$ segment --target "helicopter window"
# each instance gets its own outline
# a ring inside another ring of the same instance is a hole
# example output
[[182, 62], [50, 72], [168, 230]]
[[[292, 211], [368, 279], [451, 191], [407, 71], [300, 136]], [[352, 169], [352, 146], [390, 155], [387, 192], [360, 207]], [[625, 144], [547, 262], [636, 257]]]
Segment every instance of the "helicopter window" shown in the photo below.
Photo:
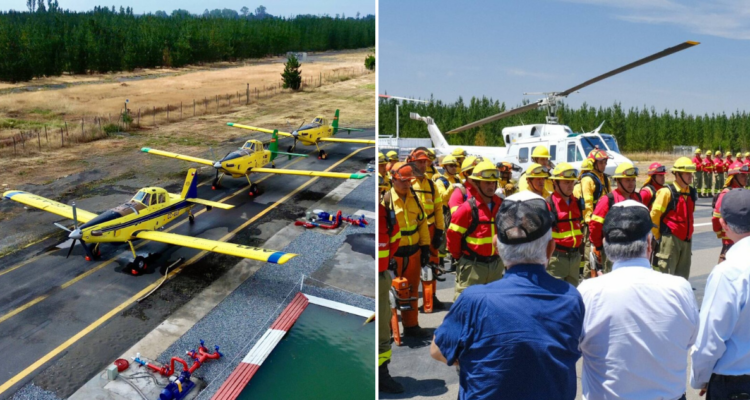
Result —
[[524, 163], [528, 162], [529, 149], [528, 147], [524, 147], [519, 150], [519, 161], [520, 163]]
[[556, 160], [556, 145], [551, 145], [550, 148], [550, 152], [551, 160], [554, 161]]
[[618, 153], [620, 153], [619, 147], [616, 140], [612, 135], [606, 134], [600, 134], [609, 149]]
[[584, 154], [588, 155], [595, 147], [602, 150], [606, 150], [607, 148], [606, 146], [599, 137], [593, 136], [579, 136], [581, 140], [580, 141], [584, 151]]
[[582, 157], [579, 149], [575, 142], [571, 142], [568, 144], [567, 151], [567, 162], [571, 162], [582, 161]]

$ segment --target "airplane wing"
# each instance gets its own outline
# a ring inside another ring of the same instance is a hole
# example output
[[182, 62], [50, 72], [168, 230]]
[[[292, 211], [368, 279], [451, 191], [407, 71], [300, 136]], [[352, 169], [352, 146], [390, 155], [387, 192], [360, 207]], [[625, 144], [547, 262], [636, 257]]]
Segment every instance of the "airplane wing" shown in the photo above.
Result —
[[350, 143], [367, 144], [376, 144], [376, 140], [356, 139], [345, 139], [330, 137], [326, 137], [328, 138], [320, 138], [319, 141], [324, 142]]
[[355, 128], [341, 127], [340, 126], [336, 129], [340, 130], [349, 131], [364, 131], [364, 129]]
[[230, 243], [181, 235], [159, 231], [140, 231], [135, 236], [141, 239], [149, 240], [208, 251], [272, 263], [283, 264], [292, 258], [297, 256], [297, 254], [280, 252], [261, 248]]
[[[272, 134], [274, 133], [274, 130], [270, 130], [268, 129], [250, 126], [240, 124], [232, 123], [231, 122], [226, 124], [229, 126], [255, 131]], [[278, 134], [282, 136], [290, 137], [294, 136], [290, 133], [279, 131], [278, 130]]]
[[286, 174], [287, 175], [312, 176], [346, 179], [361, 179], [369, 175], [368, 174], [362, 173], [355, 173], [351, 174], [345, 173], [339, 173], [316, 171], [289, 170], [287, 169], [262, 168], [252, 168], [250, 172], [257, 173]]
[[175, 153], [153, 149], [144, 147], [140, 150], [146, 153], [163, 156], [196, 163], [212, 166], [214, 165], [214, 161], [209, 160], [190, 156], [182, 155]]
[[233, 206], [228, 204], [217, 202], [196, 198], [187, 198], [186, 201], [189, 202], [200, 204], [207, 206], [212, 207], [223, 209], [231, 209], [235, 207]]
[[[33, 194], [21, 191], [6, 191], [3, 195], [4, 198], [22, 203], [69, 219], [73, 220], [73, 207]], [[98, 215], [76, 207], [77, 214], [76, 216], [79, 223], [85, 223], [96, 217]]]

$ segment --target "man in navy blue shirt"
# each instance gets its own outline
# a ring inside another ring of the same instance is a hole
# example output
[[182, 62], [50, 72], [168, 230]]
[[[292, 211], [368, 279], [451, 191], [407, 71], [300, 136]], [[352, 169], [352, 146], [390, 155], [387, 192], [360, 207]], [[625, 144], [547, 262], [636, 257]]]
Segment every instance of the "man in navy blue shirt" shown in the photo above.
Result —
[[546, 266], [555, 246], [551, 234], [554, 218], [543, 198], [527, 190], [506, 198], [496, 217], [497, 236], [494, 241], [508, 270], [503, 279], [484, 285], [478, 285], [467, 288], [454, 304], [435, 334], [431, 349], [432, 357], [449, 365], [460, 364], [460, 382], [459, 399], [574, 399], [576, 395], [576, 361], [582, 356], [578, 346], [583, 324], [584, 308], [582, 298], [571, 284], [548, 275]]

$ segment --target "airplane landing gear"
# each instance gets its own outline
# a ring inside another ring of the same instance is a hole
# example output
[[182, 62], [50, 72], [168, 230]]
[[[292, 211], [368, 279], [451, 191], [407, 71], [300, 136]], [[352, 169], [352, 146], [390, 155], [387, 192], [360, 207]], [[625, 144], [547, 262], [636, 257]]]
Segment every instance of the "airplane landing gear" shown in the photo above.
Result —
[[101, 255], [101, 252], [99, 248], [99, 243], [95, 243], [97, 244], [92, 244], [88, 246], [88, 250], [89, 250], [86, 255], [86, 261], [92, 261], [100, 259]]
[[253, 183], [252, 185], [251, 183], [250, 189], [249, 196], [254, 197], [258, 195], [259, 193], [259, 189], [257, 184]]
[[146, 260], [145, 258], [141, 256], [137, 256], [133, 261], [131, 264], [131, 274], [134, 275], [138, 275], [143, 272], [147, 269], [147, 265]]
[[221, 180], [224, 176], [223, 172], [221, 175], [217, 174], [217, 175], [212, 184], [212, 190], [216, 190], [220, 188], [221, 188], [220, 181], [221, 183]]
[[327, 159], [327, 155], [325, 151], [320, 149], [318, 159], [325, 160]]
[[191, 225], [194, 224], [195, 220], [195, 216], [191, 213], [193, 212], [189, 212], [189, 217], [188, 215], [189, 221], [189, 222]]

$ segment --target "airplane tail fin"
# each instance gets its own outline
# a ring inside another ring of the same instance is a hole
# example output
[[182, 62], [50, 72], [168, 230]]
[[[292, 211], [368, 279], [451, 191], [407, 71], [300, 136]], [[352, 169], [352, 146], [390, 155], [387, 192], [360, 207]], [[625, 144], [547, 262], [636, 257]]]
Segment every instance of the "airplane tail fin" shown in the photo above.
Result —
[[427, 125], [428, 132], [433, 143], [433, 146], [437, 149], [446, 149], [450, 146], [447, 141], [431, 117], [422, 117], [417, 113], [410, 113], [410, 118], [413, 120], [419, 120], [425, 122]]
[[192, 168], [188, 170], [187, 176], [181, 193], [181, 198], [185, 199], [186, 198], [198, 198], [198, 193], [197, 185], [198, 183], [196, 177], [196, 168]]
[[270, 160], [272, 161], [277, 157], [278, 153], [278, 130], [274, 130], [268, 149], [271, 153], [271, 157]]
[[339, 119], [339, 109], [337, 109], [335, 113], [335, 115], [332, 122], [333, 134], [334, 135], [336, 135], [338, 131]]

